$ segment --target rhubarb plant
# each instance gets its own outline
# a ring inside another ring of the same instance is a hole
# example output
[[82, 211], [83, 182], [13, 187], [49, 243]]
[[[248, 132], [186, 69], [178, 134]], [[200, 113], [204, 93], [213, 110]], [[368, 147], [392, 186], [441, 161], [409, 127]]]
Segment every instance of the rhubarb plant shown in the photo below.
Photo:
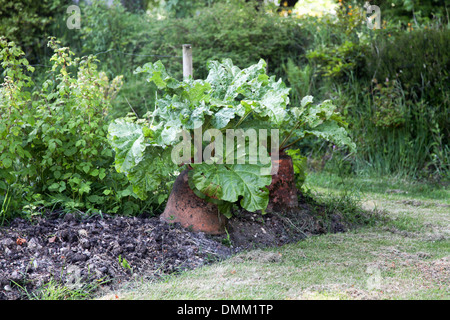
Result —
[[[206, 79], [187, 78], [181, 81], [170, 76], [161, 62], [148, 63], [134, 71], [146, 75], [148, 81], [155, 84], [159, 90], [154, 109], [141, 119], [130, 117], [117, 119], [109, 125], [109, 141], [115, 152], [115, 166], [117, 171], [125, 173], [133, 186], [134, 192], [143, 199], [157, 188], [167, 175], [172, 174], [181, 165], [189, 166], [189, 185], [198, 196], [217, 204], [220, 211], [229, 218], [233, 204], [239, 203], [242, 208], [252, 212], [266, 209], [269, 199], [268, 187], [272, 179], [272, 157], [280, 151], [293, 146], [302, 138], [312, 135], [354, 149], [354, 144], [346, 132], [346, 124], [330, 100], [314, 105], [310, 96], [304, 98], [300, 107], [288, 109], [290, 88], [286, 87], [282, 80], [266, 74], [265, 60], [241, 70], [228, 59], [222, 62], [212, 61], [208, 63], [209, 73]], [[259, 143], [256, 149], [252, 142], [254, 137]]]

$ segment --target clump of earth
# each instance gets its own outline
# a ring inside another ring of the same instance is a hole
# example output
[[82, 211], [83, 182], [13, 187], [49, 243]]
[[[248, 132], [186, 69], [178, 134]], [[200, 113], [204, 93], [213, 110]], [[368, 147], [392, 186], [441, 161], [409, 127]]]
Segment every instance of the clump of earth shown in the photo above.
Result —
[[228, 222], [226, 235], [213, 236], [200, 232], [193, 232], [176, 224], [169, 224], [160, 220], [157, 216], [128, 217], [103, 215], [87, 218], [59, 212], [50, 212], [31, 221], [17, 218], [8, 225], [0, 228], [0, 300], [29, 299], [44, 286], [52, 281], [70, 288], [77, 288], [89, 283], [102, 284], [95, 287], [105, 291], [112, 290], [122, 283], [135, 279], [154, 280], [164, 275], [177, 273], [228, 258], [241, 251], [282, 245], [300, 240], [311, 235], [329, 232], [343, 232], [352, 227], [345, 222], [339, 212], [327, 217], [327, 226], [321, 218], [311, 212], [311, 204], [304, 204], [288, 212], [262, 214], [237, 211]]

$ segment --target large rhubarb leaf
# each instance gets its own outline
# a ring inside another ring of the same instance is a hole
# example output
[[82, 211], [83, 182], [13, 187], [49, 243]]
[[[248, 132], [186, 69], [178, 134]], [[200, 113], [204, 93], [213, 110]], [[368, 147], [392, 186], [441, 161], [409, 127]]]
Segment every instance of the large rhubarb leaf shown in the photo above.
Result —
[[192, 164], [193, 170], [189, 173], [189, 178], [196, 189], [210, 198], [214, 198], [233, 203], [238, 201], [243, 208], [251, 212], [259, 210], [265, 210], [268, 204], [269, 198], [269, 193], [267, 186], [272, 182], [272, 176], [266, 171], [264, 175], [260, 173], [265, 171], [263, 166], [259, 164], [220, 164], [222, 165], [201, 163], [202, 164]]
[[133, 191], [137, 196], [143, 200], [147, 199], [148, 194], [158, 189], [169, 177], [174, 175], [174, 173], [177, 168], [171, 160], [170, 154], [170, 150], [159, 147], [155, 147], [146, 149], [144, 160], [141, 161], [127, 173], [127, 177], [133, 187]]
[[110, 143], [116, 153], [115, 160], [115, 167], [118, 172], [124, 172], [126, 173], [130, 170], [142, 160], [145, 149], [144, 138], [142, 127], [142, 125], [132, 122], [130, 122], [125, 119], [117, 119], [109, 125], [108, 131]]
[[304, 137], [312, 135], [331, 142], [339, 146], [344, 146], [348, 147], [350, 151], [356, 151], [356, 146], [349, 136], [347, 129], [347, 124], [336, 110], [336, 108], [330, 100], [326, 100], [321, 103], [316, 105], [312, 104], [313, 99], [312, 96], [307, 96], [302, 99], [300, 107], [290, 109], [290, 118], [287, 118], [283, 130], [284, 132], [289, 131], [295, 128], [291, 135], [293, 140], [298, 140]]
[[143, 67], [138, 67], [134, 73], [136, 74], [141, 73], [148, 73], [147, 81], [155, 83], [155, 84], [159, 89], [163, 89], [168, 88], [175, 89], [181, 86], [181, 83], [177, 80], [171, 77], [167, 72], [164, 66], [161, 61], [158, 61], [154, 63], [149, 62], [142, 66]]
[[340, 126], [336, 122], [332, 121], [328, 121], [319, 125], [311, 130], [304, 130], [303, 133], [305, 136], [312, 135], [325, 140], [332, 142], [336, 145], [341, 146], [346, 146], [352, 151], [356, 151], [356, 145], [349, 136], [345, 128]]
[[144, 201], [147, 197], [148, 193], [154, 191], [176, 170], [176, 166], [171, 160], [171, 153], [169, 149], [149, 143], [143, 132], [143, 125], [128, 121], [128, 119], [117, 119], [109, 125], [109, 141], [116, 153], [115, 158], [115, 167], [117, 171], [125, 173], [133, 188], [134, 193]]

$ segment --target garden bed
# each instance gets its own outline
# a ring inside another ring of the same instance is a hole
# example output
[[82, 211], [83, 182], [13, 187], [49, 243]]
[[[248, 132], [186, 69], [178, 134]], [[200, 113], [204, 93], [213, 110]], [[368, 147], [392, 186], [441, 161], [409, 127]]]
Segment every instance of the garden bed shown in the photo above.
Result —
[[27, 299], [37, 290], [50, 281], [61, 284], [66, 287], [78, 289], [89, 283], [95, 285], [95, 290], [100, 288], [104, 290], [113, 289], [119, 284], [135, 279], [154, 280], [164, 275], [191, 269], [226, 258], [238, 252], [257, 248], [277, 246], [296, 241], [314, 234], [345, 231], [350, 227], [337, 212], [326, 218], [326, 225], [311, 204], [305, 203], [285, 214], [271, 213], [263, 215], [242, 210], [234, 213], [233, 218], [228, 221], [227, 230], [228, 234], [213, 236], [183, 228], [178, 224], [170, 224], [163, 222], [157, 217], [144, 217], [98, 216], [85, 219], [78, 218], [71, 214], [61, 215], [56, 211], [30, 221], [16, 218], [9, 226], [0, 228], [0, 299]]

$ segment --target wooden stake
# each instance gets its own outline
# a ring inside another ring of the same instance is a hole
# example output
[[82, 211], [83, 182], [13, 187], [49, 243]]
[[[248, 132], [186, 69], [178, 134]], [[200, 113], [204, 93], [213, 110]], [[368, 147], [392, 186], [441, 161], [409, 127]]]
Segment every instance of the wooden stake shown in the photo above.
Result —
[[186, 78], [190, 76], [193, 77], [193, 71], [192, 52], [192, 48], [191, 44], [184, 44], [182, 45], [183, 51], [183, 77]]

